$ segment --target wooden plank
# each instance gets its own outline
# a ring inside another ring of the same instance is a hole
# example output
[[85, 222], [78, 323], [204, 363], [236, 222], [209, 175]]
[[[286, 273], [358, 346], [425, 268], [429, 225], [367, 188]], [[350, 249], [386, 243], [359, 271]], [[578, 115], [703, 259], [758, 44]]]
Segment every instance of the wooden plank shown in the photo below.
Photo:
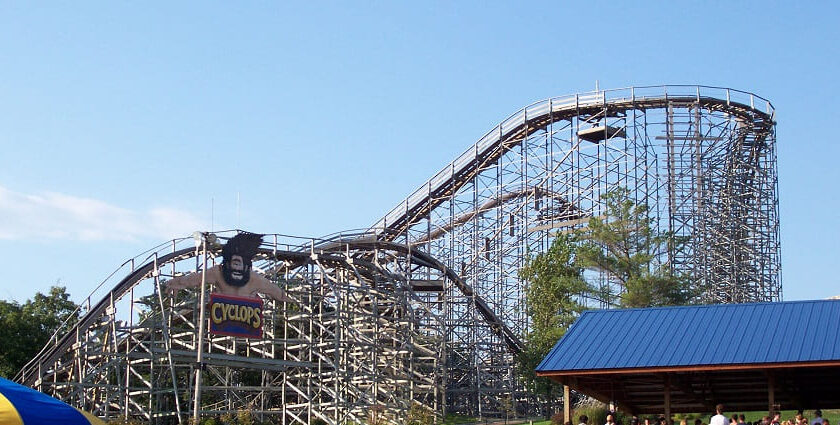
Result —
[[411, 282], [411, 287], [413, 291], [418, 292], [443, 292], [444, 288], [444, 284], [443, 280], [437, 279], [426, 280], [412, 279]]

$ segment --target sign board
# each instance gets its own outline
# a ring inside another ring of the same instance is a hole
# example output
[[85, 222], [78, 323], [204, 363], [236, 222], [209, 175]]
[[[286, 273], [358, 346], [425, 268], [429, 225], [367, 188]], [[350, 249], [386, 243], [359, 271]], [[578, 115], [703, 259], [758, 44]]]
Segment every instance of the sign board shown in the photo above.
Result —
[[259, 298], [250, 298], [211, 293], [209, 307], [209, 330], [211, 334], [250, 338], [262, 338], [263, 316], [263, 301]]

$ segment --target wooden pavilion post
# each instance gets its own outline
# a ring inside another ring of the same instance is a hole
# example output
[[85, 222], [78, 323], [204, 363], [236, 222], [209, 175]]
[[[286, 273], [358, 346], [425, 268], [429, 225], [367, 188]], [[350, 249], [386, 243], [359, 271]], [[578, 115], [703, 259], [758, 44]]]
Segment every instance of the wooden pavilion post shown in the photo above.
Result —
[[670, 381], [670, 374], [666, 373], [665, 375], [664, 390], [664, 415], [666, 420], [666, 424], [671, 425], [671, 404]]
[[563, 407], [564, 423], [572, 421], [571, 416], [571, 400], [570, 387], [567, 385], [563, 385]]
[[768, 371], [767, 373], [768, 389], [768, 413], [772, 418], [772, 414], [775, 409], [775, 381], [774, 377], [772, 373]]

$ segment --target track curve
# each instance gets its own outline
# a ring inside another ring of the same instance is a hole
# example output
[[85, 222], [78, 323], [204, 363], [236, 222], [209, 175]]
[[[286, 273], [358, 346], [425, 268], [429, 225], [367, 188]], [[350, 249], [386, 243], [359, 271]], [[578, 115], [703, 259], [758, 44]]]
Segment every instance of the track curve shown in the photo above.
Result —
[[[587, 219], [602, 213], [598, 198], [611, 188], [625, 186], [635, 191], [639, 201], [653, 206], [661, 229], [695, 241], [682, 252], [668, 252], [667, 262], [703, 284], [710, 302], [772, 301], [781, 298], [775, 144], [775, 111], [769, 101], [748, 92], [709, 86], [650, 86], [601, 91], [553, 98], [526, 106], [498, 124], [364, 232], [278, 245], [261, 250], [261, 259], [279, 264], [277, 270], [311, 266], [353, 273], [368, 271], [394, 281], [408, 281], [418, 291], [409, 291], [430, 313], [431, 320], [445, 330], [446, 388], [441, 394], [449, 411], [478, 416], [501, 414], [503, 397], [520, 400], [533, 396], [522, 390], [513, 371], [513, 354], [520, 352], [529, 328], [523, 292], [527, 285], [517, 274], [528, 256], [546, 249], [555, 234], [584, 226]], [[142, 282], [156, 281], [163, 266], [172, 265], [169, 277], [184, 272], [184, 264], [200, 255], [196, 248], [176, 249], [175, 240], [170, 248], [136, 261], [143, 265], [130, 271], [92, 305], [78, 324], [47, 346], [21, 370], [17, 380], [33, 384], [43, 372], [40, 366], [58, 362], [69, 368], [63, 355], [80, 344], [79, 336], [107, 321], [118, 322], [110, 307], [133, 291]], [[610, 308], [609, 299], [595, 308]], [[366, 295], [385, 296], [374, 289]], [[378, 251], [393, 253], [380, 258]]]
[[[647, 109], [664, 108], [671, 104], [696, 104], [710, 111], [727, 111], [742, 120], [757, 121], [768, 131], [774, 124], [774, 109], [769, 101], [751, 93], [721, 87], [703, 86], [673, 85], [635, 87], [602, 91], [591, 94], [581, 94], [547, 99], [527, 106], [504, 120], [480, 139], [475, 144], [410, 195], [403, 204], [396, 207], [370, 227], [370, 231], [380, 233], [385, 240], [394, 240], [420, 218], [424, 217], [478, 174], [480, 170], [497, 161], [508, 151], [517, 146], [528, 136], [545, 128], [555, 122], [577, 116], [596, 115], [604, 111], [624, 111], [632, 109]], [[720, 98], [704, 95], [709, 90], [723, 92], [726, 97]], [[669, 95], [669, 89], [674, 93], [686, 92], [685, 88], [697, 90], [695, 95], [675, 94]], [[732, 100], [733, 95], [744, 95], [749, 103], [744, 103]], [[654, 95], [641, 95], [651, 89], [661, 89], [663, 93]], [[755, 105], [756, 100], [765, 104], [765, 110], [758, 109]]]
[[[741, 90], [697, 85], [665, 85], [614, 89], [551, 98], [528, 105], [500, 122], [367, 229], [376, 239], [418, 246], [457, 272], [459, 276], [515, 334], [526, 339], [531, 326], [525, 297], [528, 284], [518, 274], [529, 257], [547, 250], [557, 233], [573, 232], [588, 225], [590, 217], [605, 217], [604, 194], [624, 189], [635, 204], [647, 207], [654, 229], [686, 242], [658, 249], [655, 267], [666, 267], [690, 281], [695, 303], [772, 302], [781, 299], [780, 247], [774, 106], [765, 98]], [[513, 360], [486, 354], [503, 351], [508, 344], [462, 307], [447, 319], [453, 346], [472, 352], [468, 366], [454, 371], [461, 378], [459, 387], [448, 390], [455, 409], [481, 415], [485, 409], [503, 409], [496, 395], [519, 387], [508, 374]], [[618, 307], [624, 289], [619, 280], [589, 269], [600, 295], [581, 300], [589, 309]], [[448, 298], [463, 307], [472, 301], [451, 292]]]
[[[315, 260], [330, 262], [344, 262], [347, 258], [329, 253], [338, 250], [369, 250], [378, 249], [394, 251], [409, 256], [411, 261], [438, 270], [451, 280], [454, 284], [465, 296], [474, 298], [477, 309], [493, 331], [506, 341], [511, 351], [518, 353], [522, 348], [520, 340], [495, 314], [481, 297], [453, 271], [428, 254], [398, 243], [383, 241], [368, 241], [361, 239], [351, 239], [344, 241], [327, 243], [315, 250], [313, 243], [312, 252], [297, 250], [284, 250], [261, 248], [258, 255], [264, 260], [271, 260], [293, 264], [301, 264]], [[16, 377], [16, 381], [32, 386], [38, 378], [38, 365], [54, 363], [74, 345], [76, 336], [85, 332], [105, 315], [110, 306], [121, 299], [142, 281], [154, 275], [166, 264], [198, 257], [202, 254], [197, 248], [184, 248], [170, 253], [157, 256], [129, 273], [109, 291], [74, 325], [64, 331], [63, 335], [54, 343], [49, 343], [32, 359], [23, 367]], [[211, 254], [220, 255], [218, 248]]]

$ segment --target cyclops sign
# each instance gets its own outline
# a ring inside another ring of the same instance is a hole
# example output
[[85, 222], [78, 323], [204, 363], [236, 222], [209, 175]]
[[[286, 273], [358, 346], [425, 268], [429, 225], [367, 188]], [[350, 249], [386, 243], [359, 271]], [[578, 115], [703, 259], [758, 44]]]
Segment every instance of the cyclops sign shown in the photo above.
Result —
[[210, 298], [209, 309], [210, 333], [222, 335], [250, 338], [261, 338], [263, 321], [263, 301], [259, 298], [250, 298], [211, 293]]

